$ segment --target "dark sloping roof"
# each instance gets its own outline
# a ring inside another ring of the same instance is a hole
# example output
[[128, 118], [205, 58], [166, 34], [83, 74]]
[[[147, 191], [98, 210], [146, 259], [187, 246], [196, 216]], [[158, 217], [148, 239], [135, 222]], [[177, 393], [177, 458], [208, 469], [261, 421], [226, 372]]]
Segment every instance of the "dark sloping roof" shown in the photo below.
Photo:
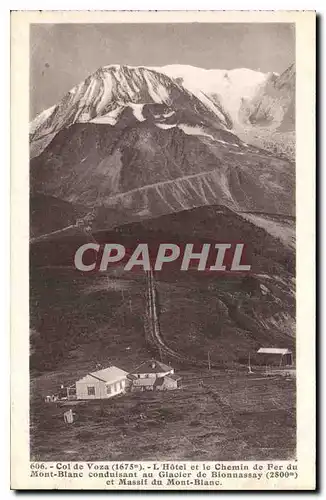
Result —
[[144, 362], [131, 372], [133, 374], [140, 374], [155, 373], [159, 373], [171, 371], [173, 368], [161, 362], [159, 362], [155, 360], [149, 360]]

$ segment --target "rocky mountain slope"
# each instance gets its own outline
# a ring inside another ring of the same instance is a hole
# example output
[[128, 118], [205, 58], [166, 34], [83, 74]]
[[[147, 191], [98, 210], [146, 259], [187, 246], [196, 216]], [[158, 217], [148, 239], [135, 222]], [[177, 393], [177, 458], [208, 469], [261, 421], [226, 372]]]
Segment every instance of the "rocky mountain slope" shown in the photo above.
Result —
[[[265, 73], [244, 68], [229, 70], [204, 69], [186, 65], [171, 65], [153, 68], [110, 65], [99, 69], [85, 80], [68, 92], [59, 103], [44, 111], [33, 120], [30, 127], [32, 150], [32, 156], [38, 155], [58, 131], [74, 123], [90, 122], [116, 124], [126, 106], [131, 108], [134, 114], [141, 122], [144, 118], [142, 113], [144, 104], [166, 104], [170, 109], [185, 111], [189, 116], [193, 116], [194, 112], [212, 125], [212, 119], [215, 124], [230, 129], [244, 120], [252, 124], [257, 123], [262, 119], [259, 115], [255, 118], [256, 112], [255, 108], [265, 107], [272, 98], [275, 107], [290, 107], [287, 113], [289, 121], [294, 111], [293, 106], [295, 83], [295, 70], [293, 64], [280, 76], [276, 73]], [[262, 99], [266, 101], [264, 105], [259, 104]]]
[[32, 191], [57, 198], [73, 204], [85, 205], [91, 209], [104, 206], [110, 209], [132, 211], [135, 217], [153, 216], [203, 205], [222, 203], [234, 210], [292, 214], [293, 202], [294, 170], [292, 165], [255, 148], [249, 147], [236, 137], [220, 130], [210, 137], [190, 128], [189, 134], [187, 127], [173, 126], [163, 130], [158, 124], [146, 121], [140, 123], [131, 116], [122, 127], [96, 124], [77, 124], [61, 131], [41, 155], [31, 161], [31, 183]]
[[273, 128], [283, 132], [293, 131], [295, 128], [295, 67], [293, 63], [289, 68], [280, 75], [271, 74], [266, 81], [262, 83], [251, 100], [243, 99], [241, 110], [242, 119], [248, 123], [254, 125]]
[[274, 72], [264, 73], [244, 68], [229, 70], [209, 70], [183, 65], [170, 65], [158, 69], [173, 78], [189, 90], [197, 95], [205, 94], [212, 102], [217, 103], [221, 106], [232, 122], [232, 131], [242, 139], [250, 144], [266, 150], [278, 156], [295, 161], [295, 65], [291, 64], [281, 75]]
[[[185, 119], [209, 125], [213, 128], [227, 128], [231, 126], [230, 120], [217, 103], [214, 103], [203, 94], [199, 98], [165, 74], [145, 67], [136, 67], [113, 65], [101, 68], [78, 85], [69, 91], [58, 104], [45, 111], [33, 120], [30, 127], [31, 151], [31, 157], [39, 155], [58, 132], [76, 123], [96, 123], [116, 125], [125, 111], [131, 112], [136, 119], [141, 122], [145, 120], [148, 110], [144, 106], [155, 104], [165, 105], [167, 109], [161, 106], [159, 110], [161, 121], [176, 113], [178, 119]], [[150, 108], [149, 113], [156, 115], [155, 106]]]
[[[31, 156], [32, 234], [41, 235], [46, 225], [41, 219], [48, 210], [45, 204], [54, 205], [56, 217], [48, 217], [49, 232], [71, 224], [71, 220], [92, 213], [100, 226], [100, 221], [107, 227], [144, 218], [150, 218], [203, 205], [222, 204], [236, 211], [294, 215], [294, 168], [293, 164], [243, 142], [230, 129], [232, 121], [219, 98], [214, 102], [208, 92], [190, 91], [175, 75], [171, 77], [152, 69], [121, 66], [109, 66], [100, 69], [68, 93], [59, 103], [36, 118], [31, 125]], [[264, 76], [246, 79], [256, 85]], [[223, 79], [238, 81], [235, 69], [231, 76]], [[208, 78], [207, 86], [219, 80], [214, 72], [211, 83]], [[166, 67], [166, 71], [174, 74], [176, 67]], [[234, 99], [240, 96], [235, 91]]]

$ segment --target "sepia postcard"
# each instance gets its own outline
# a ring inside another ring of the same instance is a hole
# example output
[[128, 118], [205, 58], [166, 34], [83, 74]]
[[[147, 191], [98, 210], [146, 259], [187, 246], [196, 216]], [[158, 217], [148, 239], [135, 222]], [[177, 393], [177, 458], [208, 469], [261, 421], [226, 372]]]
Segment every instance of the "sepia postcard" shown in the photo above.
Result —
[[315, 490], [315, 81], [315, 13], [311, 11], [131, 12], [90, 11], [12, 12], [11, 47], [12, 226], [11, 441], [11, 485], [12, 489], [113, 490]]

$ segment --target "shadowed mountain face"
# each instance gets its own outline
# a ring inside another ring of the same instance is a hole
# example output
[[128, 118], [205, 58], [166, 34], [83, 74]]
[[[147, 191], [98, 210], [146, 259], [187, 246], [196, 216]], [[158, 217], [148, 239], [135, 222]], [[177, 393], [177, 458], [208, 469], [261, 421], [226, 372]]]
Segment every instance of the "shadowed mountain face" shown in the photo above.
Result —
[[256, 126], [268, 126], [283, 132], [293, 131], [295, 127], [295, 66], [291, 65], [288, 69], [279, 76], [271, 74], [267, 81], [262, 84], [252, 99], [243, 101], [241, 112], [243, 118], [252, 125]]
[[[222, 206], [216, 205], [207, 207], [200, 207], [137, 222], [118, 226], [110, 230], [96, 229], [96, 221], [93, 227], [92, 237], [81, 228], [70, 227], [65, 231], [54, 233], [35, 242], [30, 253], [35, 266], [52, 265], [74, 266], [74, 259], [75, 253], [80, 246], [89, 241], [95, 241], [101, 244], [112, 242], [122, 244], [130, 253], [140, 243], [146, 242], [149, 246], [150, 253], [154, 256], [160, 243], [174, 243], [183, 248], [185, 244], [189, 242], [199, 246], [197, 251], [199, 251], [203, 243], [211, 243], [214, 249], [215, 243], [227, 242], [231, 244], [244, 243], [246, 263], [250, 265], [252, 273], [261, 274], [274, 274], [285, 277], [294, 275], [295, 262], [292, 248], [284, 242], [277, 236], [273, 236], [265, 229], [256, 225], [242, 216]], [[287, 223], [293, 227], [294, 223], [293, 219], [288, 218]], [[181, 262], [176, 261], [176, 269], [180, 270]], [[213, 250], [214, 257], [210, 265], [215, 263], [215, 254]], [[234, 250], [233, 246], [229, 253], [229, 257]], [[94, 255], [90, 255], [90, 259], [94, 259]]]
[[83, 205], [90, 210], [102, 207], [128, 214], [126, 221], [146, 217], [151, 217], [204, 205], [222, 204], [234, 210], [263, 212], [292, 215], [294, 204], [293, 196], [294, 168], [289, 162], [276, 158], [261, 150], [245, 145], [235, 136], [223, 130], [215, 131], [210, 137], [194, 127], [176, 125], [166, 129], [159, 127], [160, 123], [147, 121], [140, 123], [131, 116], [118, 126], [91, 124], [77, 124], [59, 132], [43, 153], [31, 161], [31, 192], [57, 198], [75, 205]]

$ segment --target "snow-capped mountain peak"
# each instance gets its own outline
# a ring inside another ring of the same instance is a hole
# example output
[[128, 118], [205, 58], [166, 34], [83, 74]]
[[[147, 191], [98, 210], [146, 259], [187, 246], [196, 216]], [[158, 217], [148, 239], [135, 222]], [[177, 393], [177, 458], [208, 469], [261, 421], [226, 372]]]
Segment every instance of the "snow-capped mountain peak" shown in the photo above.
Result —
[[237, 122], [242, 99], [252, 99], [258, 89], [268, 78], [269, 73], [264, 73], [246, 68], [239, 68], [230, 70], [216, 69], [206, 69], [185, 65], [168, 65], [158, 69], [180, 83], [186, 88], [198, 95], [198, 93], [205, 94], [213, 103], [218, 104], [228, 113], [233, 122]]
[[215, 127], [225, 129], [231, 127], [231, 123], [227, 115], [220, 107], [204, 96], [197, 95], [184, 87], [166, 74], [154, 69], [121, 65], [111, 65], [100, 68], [82, 82], [69, 91], [57, 105], [45, 111], [33, 120], [31, 127], [31, 139], [36, 147], [36, 154], [43, 150], [56, 133], [62, 129], [70, 126], [75, 123], [95, 122], [115, 125], [126, 108], [131, 108], [134, 117], [140, 121], [144, 120], [142, 108], [149, 105], [159, 105], [169, 108], [165, 114], [176, 112], [186, 114], [190, 120], [197, 118]]

